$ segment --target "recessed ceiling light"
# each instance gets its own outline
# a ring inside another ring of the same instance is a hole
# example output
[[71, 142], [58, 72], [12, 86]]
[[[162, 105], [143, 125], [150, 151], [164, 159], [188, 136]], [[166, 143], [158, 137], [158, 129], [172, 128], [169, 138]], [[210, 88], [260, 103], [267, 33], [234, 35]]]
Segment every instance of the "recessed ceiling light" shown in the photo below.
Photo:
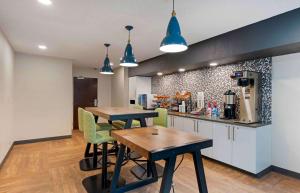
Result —
[[215, 62], [213, 62], [209, 64], [211, 65], [209, 66], [217, 66], [219, 64]]
[[38, 45], [38, 48], [42, 50], [44, 50], [48, 49], [46, 45]]
[[38, 0], [39, 3], [49, 6], [50, 5], [52, 5], [52, 1], [50, 0]]
[[157, 74], [158, 76], [162, 76], [164, 74], [162, 72], [158, 72]]
[[179, 68], [178, 71], [181, 72], [185, 72], [185, 69], [183, 68]]

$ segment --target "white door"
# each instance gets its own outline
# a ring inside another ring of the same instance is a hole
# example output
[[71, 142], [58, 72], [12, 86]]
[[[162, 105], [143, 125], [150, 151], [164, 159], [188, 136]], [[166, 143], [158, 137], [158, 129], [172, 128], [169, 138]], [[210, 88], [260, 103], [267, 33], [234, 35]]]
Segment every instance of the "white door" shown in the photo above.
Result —
[[254, 173], [256, 173], [256, 166], [255, 168], [256, 162], [256, 130], [255, 128], [251, 128], [239, 126], [232, 126], [232, 157], [232, 165], [247, 171]]
[[183, 130], [184, 132], [184, 120], [185, 118], [177, 116], [173, 116], [173, 127], [176, 129]]
[[194, 134], [198, 134], [197, 133], [196, 129], [197, 121], [196, 119], [186, 118], [184, 120], [184, 131], [189, 132]]
[[232, 150], [231, 141], [231, 129], [229, 125], [224, 124], [214, 123], [213, 140], [213, 155], [214, 159], [215, 159], [228, 164], [231, 164], [231, 154]]
[[[202, 137], [210, 139], [213, 139], [213, 123], [208, 121], [206, 121], [198, 120], [197, 122], [196, 131], [197, 129], [197, 134]], [[201, 150], [202, 154], [208, 157], [213, 158], [213, 147], [209, 147], [211, 148], [208, 148]], [[214, 141], [213, 142], [214, 144]]]

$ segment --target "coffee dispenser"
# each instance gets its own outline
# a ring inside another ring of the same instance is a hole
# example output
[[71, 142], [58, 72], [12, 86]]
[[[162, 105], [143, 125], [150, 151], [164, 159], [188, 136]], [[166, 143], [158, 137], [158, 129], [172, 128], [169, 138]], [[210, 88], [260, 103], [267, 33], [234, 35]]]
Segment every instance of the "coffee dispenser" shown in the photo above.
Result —
[[229, 90], [224, 93], [224, 101], [223, 99], [224, 105], [224, 114], [223, 118], [226, 119], [236, 119], [236, 95], [233, 91]]
[[231, 76], [231, 78], [237, 81], [237, 86], [238, 86], [240, 90], [239, 111], [239, 122], [246, 123], [253, 123], [258, 122], [260, 121], [259, 110], [259, 92], [258, 94], [259, 88], [259, 78], [260, 74], [258, 72], [246, 71], [235, 71]]

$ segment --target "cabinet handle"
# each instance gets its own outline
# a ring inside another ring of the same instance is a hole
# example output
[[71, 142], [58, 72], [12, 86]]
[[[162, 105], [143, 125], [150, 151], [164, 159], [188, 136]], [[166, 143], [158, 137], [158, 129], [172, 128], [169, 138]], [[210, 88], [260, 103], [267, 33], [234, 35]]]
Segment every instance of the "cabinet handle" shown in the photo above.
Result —
[[235, 126], [233, 126], [233, 141], [235, 141]]
[[194, 132], [196, 132], [195, 125], [195, 120], [193, 120], [194, 126], [193, 130], [194, 128]]
[[230, 126], [227, 126], [228, 132], [228, 140], [230, 140]]
[[174, 117], [172, 117], [172, 125], [174, 128]]

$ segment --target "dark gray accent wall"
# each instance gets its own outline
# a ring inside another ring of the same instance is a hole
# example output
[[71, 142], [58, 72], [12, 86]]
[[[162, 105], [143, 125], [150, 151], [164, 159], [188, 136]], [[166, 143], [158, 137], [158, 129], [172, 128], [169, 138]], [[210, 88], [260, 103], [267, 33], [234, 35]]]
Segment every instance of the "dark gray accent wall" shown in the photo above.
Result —
[[152, 93], [162, 95], [166, 95], [171, 96], [175, 95], [177, 91], [188, 91], [192, 93], [192, 101], [195, 102], [196, 98], [197, 92], [203, 91], [205, 96], [205, 105], [209, 101], [216, 100], [221, 107], [223, 103], [223, 95], [226, 91], [230, 89], [236, 92], [238, 97], [239, 95], [240, 87], [236, 86], [236, 81], [232, 80], [230, 77], [233, 71], [247, 70], [252, 71], [260, 72], [261, 76], [260, 87], [259, 92], [260, 98], [259, 102], [260, 110], [259, 112], [261, 116], [264, 123], [271, 123], [272, 85], [272, 58], [263, 58], [261, 59], [251, 60], [242, 62], [224, 65], [216, 67], [206, 68], [202, 68], [198, 70], [191, 71], [182, 73], [176, 73], [168, 75], [162, 76], [156, 76], [152, 77]]
[[200, 42], [189, 46], [189, 49], [185, 52], [174, 54], [166, 54], [140, 62], [140, 66], [136, 68], [129, 68], [129, 76], [153, 76], [159, 71], [166, 73], [166, 74], [175, 72], [182, 67], [191, 70], [207, 66], [210, 62], [215, 61], [221, 64], [227, 64], [250, 59], [255, 59], [263, 57], [267, 57], [299, 52], [300, 52], [300, 8], [270, 18], [232, 31]]

